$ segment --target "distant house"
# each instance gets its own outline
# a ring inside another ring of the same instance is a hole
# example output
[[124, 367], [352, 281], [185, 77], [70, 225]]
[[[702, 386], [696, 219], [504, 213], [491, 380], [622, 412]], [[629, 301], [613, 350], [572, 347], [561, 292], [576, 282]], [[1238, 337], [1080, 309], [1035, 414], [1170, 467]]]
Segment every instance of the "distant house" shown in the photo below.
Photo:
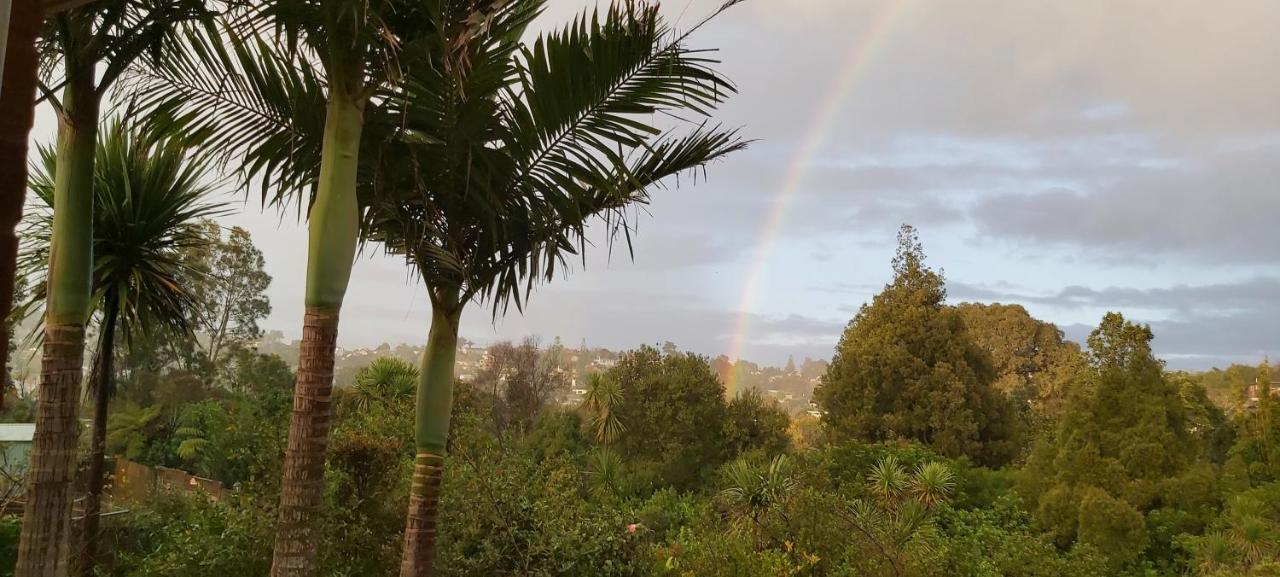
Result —
[[29, 463], [29, 454], [31, 450], [36, 427], [34, 423], [9, 423], [0, 425], [0, 447], [2, 451], [0, 458], [0, 468], [3, 472], [5, 477], [17, 479], [21, 478]]
[[[1255, 378], [1255, 383], [1248, 387], [1246, 393], [1246, 409], [1252, 409], [1257, 407], [1261, 398], [1261, 384], [1260, 379]], [[1270, 380], [1268, 388], [1269, 396], [1273, 398], [1280, 398], [1280, 381]]]

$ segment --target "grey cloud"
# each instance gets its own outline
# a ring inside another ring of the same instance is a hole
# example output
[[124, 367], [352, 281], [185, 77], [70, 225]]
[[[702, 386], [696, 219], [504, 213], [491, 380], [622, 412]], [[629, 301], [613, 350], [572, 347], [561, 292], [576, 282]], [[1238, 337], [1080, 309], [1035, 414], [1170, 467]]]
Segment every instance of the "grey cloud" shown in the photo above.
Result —
[[1052, 294], [1028, 294], [1008, 285], [996, 288], [959, 282], [948, 283], [948, 291], [953, 299], [966, 300], [1023, 302], [1070, 309], [1081, 308], [1105, 308], [1122, 309], [1135, 308], [1170, 311], [1182, 314], [1203, 316], [1254, 311], [1274, 306], [1280, 293], [1280, 278], [1259, 277], [1238, 282], [1197, 285], [1179, 285], [1168, 287], [1142, 289], [1121, 287], [1110, 287], [1099, 289], [1076, 285], [1068, 286]]
[[1141, 175], [1087, 191], [1057, 188], [1035, 193], [994, 195], [986, 197], [972, 209], [972, 216], [982, 236], [1010, 238], [1049, 244], [1101, 249], [1107, 258], [1160, 255], [1217, 263], [1274, 263], [1280, 260], [1280, 243], [1275, 242], [1274, 223], [1280, 211], [1280, 163], [1273, 162], [1280, 150], [1266, 148], [1246, 154], [1206, 158], [1206, 167], [1193, 170]]
[[850, 219], [850, 224], [865, 227], [869, 225], [878, 225], [882, 227], [892, 227], [896, 223], [909, 222], [916, 226], [944, 225], [963, 221], [965, 214], [963, 210], [950, 206], [942, 199], [930, 197], [929, 198], [909, 200], [891, 200], [880, 198], [868, 199]]
[[[528, 332], [619, 347], [669, 340], [710, 355], [725, 350], [735, 318], [703, 276], [725, 272], [759, 241], [797, 151], [812, 143], [817, 153], [786, 213], [776, 259], [797, 259], [833, 270], [861, 249], [885, 250], [885, 232], [905, 221], [936, 227], [948, 243], [971, 239], [976, 258], [1005, 258], [991, 243], [1016, 244], [1026, 258], [1040, 258], [1047, 248], [1079, 248], [1080, 283], [1090, 284], [1113, 268], [1188, 260], [1222, 269], [1280, 262], [1273, 223], [1280, 206], [1280, 52], [1276, 44], [1280, 2], [1244, 0], [1207, 6], [1202, 0], [1150, 2], [902, 2], [898, 0], [758, 0], [736, 7], [695, 35], [692, 46], [721, 48], [722, 68], [740, 89], [715, 118], [759, 141], [749, 149], [709, 168], [709, 183], [657, 191], [641, 226], [634, 264], [622, 251], [605, 260], [603, 246], [592, 247], [587, 272], [539, 289], [526, 316], [513, 313], [495, 328], [487, 310], [468, 311], [464, 333], [477, 340], [516, 338]], [[1274, 281], [1260, 279], [1249, 287], [1171, 287], [1162, 292], [1077, 288], [1036, 295], [998, 284], [970, 287], [971, 299], [1049, 303], [1078, 313], [1091, 307], [1160, 307], [1160, 345], [1186, 359], [1265, 347], [1267, 333], [1247, 327], [1267, 314], [1262, 300]], [[380, 268], [361, 263], [349, 294], [342, 336], [345, 343], [416, 342], [426, 333], [427, 304], [405, 282], [401, 263], [379, 259]], [[785, 352], [827, 357], [851, 308], [844, 308], [835, 322], [811, 316], [754, 318], [746, 356], [785, 360]], [[300, 325], [305, 234], [271, 235], [274, 218], [253, 228], [266, 242], [276, 311], [268, 326], [293, 331]], [[721, 0], [666, 2], [662, 8], [682, 30], [719, 5]], [[560, 25], [594, 0], [552, 0], [540, 25]], [[797, 311], [821, 315], [805, 305], [826, 295], [801, 291], [760, 296], [774, 311], [790, 300]], [[815, 126], [814, 115], [851, 68], [851, 89], [832, 117]], [[863, 53], [853, 53], [878, 26], [884, 34]], [[872, 283], [846, 289], [863, 299], [881, 288]], [[951, 294], [959, 299], [967, 288], [952, 282]], [[54, 124], [45, 118], [43, 132], [51, 136]]]

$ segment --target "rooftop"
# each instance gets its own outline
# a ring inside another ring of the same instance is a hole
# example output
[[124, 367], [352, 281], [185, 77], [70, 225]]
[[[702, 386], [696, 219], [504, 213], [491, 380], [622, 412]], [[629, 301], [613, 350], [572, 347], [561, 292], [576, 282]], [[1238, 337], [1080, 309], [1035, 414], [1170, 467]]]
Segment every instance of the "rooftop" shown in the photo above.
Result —
[[35, 433], [36, 425], [33, 423], [9, 423], [5, 424], [0, 424], [0, 442], [28, 442], [32, 441]]

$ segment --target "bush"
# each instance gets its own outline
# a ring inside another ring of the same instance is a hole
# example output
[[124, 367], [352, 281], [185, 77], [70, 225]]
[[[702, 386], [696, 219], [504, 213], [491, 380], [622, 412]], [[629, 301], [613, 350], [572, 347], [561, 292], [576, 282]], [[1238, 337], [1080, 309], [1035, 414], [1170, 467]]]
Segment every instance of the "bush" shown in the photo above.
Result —
[[760, 452], [767, 456], [772, 456], [786, 452], [791, 448], [791, 440], [788, 432], [790, 427], [790, 418], [786, 411], [775, 401], [762, 397], [758, 390], [752, 389], [728, 402], [725, 436], [730, 456], [752, 451]]
[[13, 516], [0, 516], [0, 577], [7, 577], [12, 575], [17, 561], [17, 552], [22, 523], [21, 516], [11, 515]]
[[628, 529], [637, 522], [621, 508], [587, 502], [581, 469], [566, 457], [536, 459], [486, 438], [474, 438], [456, 446], [446, 464], [437, 563], [441, 577], [500, 575], [586, 577], [624, 577], [638, 574], [633, 560], [645, 537], [643, 531]]
[[962, 510], [954, 508], [945, 509], [940, 515], [939, 522], [945, 546], [941, 564], [949, 569], [950, 574], [974, 577], [1101, 577], [1107, 574], [1105, 559], [1089, 546], [1079, 546], [1064, 554], [1050, 541], [1032, 529], [1030, 517], [1011, 496], [1006, 496], [988, 508]]
[[99, 569], [100, 574], [111, 577], [187, 577], [193, 575], [232, 576], [244, 575], [266, 575], [270, 567], [273, 536], [271, 522], [274, 518], [270, 511], [211, 501], [200, 495], [161, 495], [148, 508], [135, 511], [104, 524], [104, 543], [116, 551], [115, 558]]

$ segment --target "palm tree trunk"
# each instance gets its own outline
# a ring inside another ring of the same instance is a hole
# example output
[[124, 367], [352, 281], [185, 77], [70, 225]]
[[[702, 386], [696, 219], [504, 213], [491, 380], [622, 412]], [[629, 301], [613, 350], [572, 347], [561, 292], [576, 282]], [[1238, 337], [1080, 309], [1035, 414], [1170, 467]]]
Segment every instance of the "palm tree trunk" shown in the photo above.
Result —
[[[88, 66], [68, 57], [67, 82], [62, 101], [63, 112], [60, 116], [54, 194], [54, 218], [47, 293], [44, 355], [23, 522], [15, 577], [64, 577], [68, 572], [73, 482], [75, 477], [79, 406], [86, 318], [90, 309], [94, 154], [97, 134], [98, 98], [94, 88], [94, 69], [91, 62]], [[88, 27], [87, 19], [81, 19], [72, 26]]]
[[[7, 318], [12, 306], [16, 267], [17, 245], [15, 229], [20, 221], [27, 187], [27, 149], [29, 133], [33, 125], [38, 58], [34, 43], [40, 30], [43, 16], [40, 4], [32, 1], [21, 1], [11, 5], [9, 16], [0, 83], [0, 319]], [[7, 330], [0, 333], [0, 410], [3, 406], [11, 336]]]
[[356, 197], [356, 174], [363, 119], [363, 103], [334, 89], [328, 107], [317, 196], [309, 216], [308, 268], [303, 336], [282, 482], [280, 510], [271, 573], [272, 577], [312, 577], [318, 573], [318, 516], [323, 497], [323, 475], [331, 417], [331, 398], [335, 349], [340, 309], [350, 277], [358, 239], [359, 212]]
[[448, 303], [444, 306], [435, 301], [428, 341], [422, 357], [416, 401], [415, 417], [416, 425], [416, 453], [406, 523], [400, 577], [426, 577], [432, 575], [437, 526], [439, 500], [442, 489], [443, 468], [453, 400], [455, 358], [462, 305], [458, 303]]
[[113, 386], [114, 370], [114, 345], [119, 305], [118, 295], [113, 291], [109, 291], [106, 297], [103, 328], [99, 348], [96, 381], [94, 388], [95, 401], [88, 480], [88, 488], [85, 503], [83, 536], [84, 542], [80, 568], [81, 574], [87, 577], [93, 575], [98, 556], [100, 511], [104, 482], [105, 444], [107, 429], [108, 403]]

